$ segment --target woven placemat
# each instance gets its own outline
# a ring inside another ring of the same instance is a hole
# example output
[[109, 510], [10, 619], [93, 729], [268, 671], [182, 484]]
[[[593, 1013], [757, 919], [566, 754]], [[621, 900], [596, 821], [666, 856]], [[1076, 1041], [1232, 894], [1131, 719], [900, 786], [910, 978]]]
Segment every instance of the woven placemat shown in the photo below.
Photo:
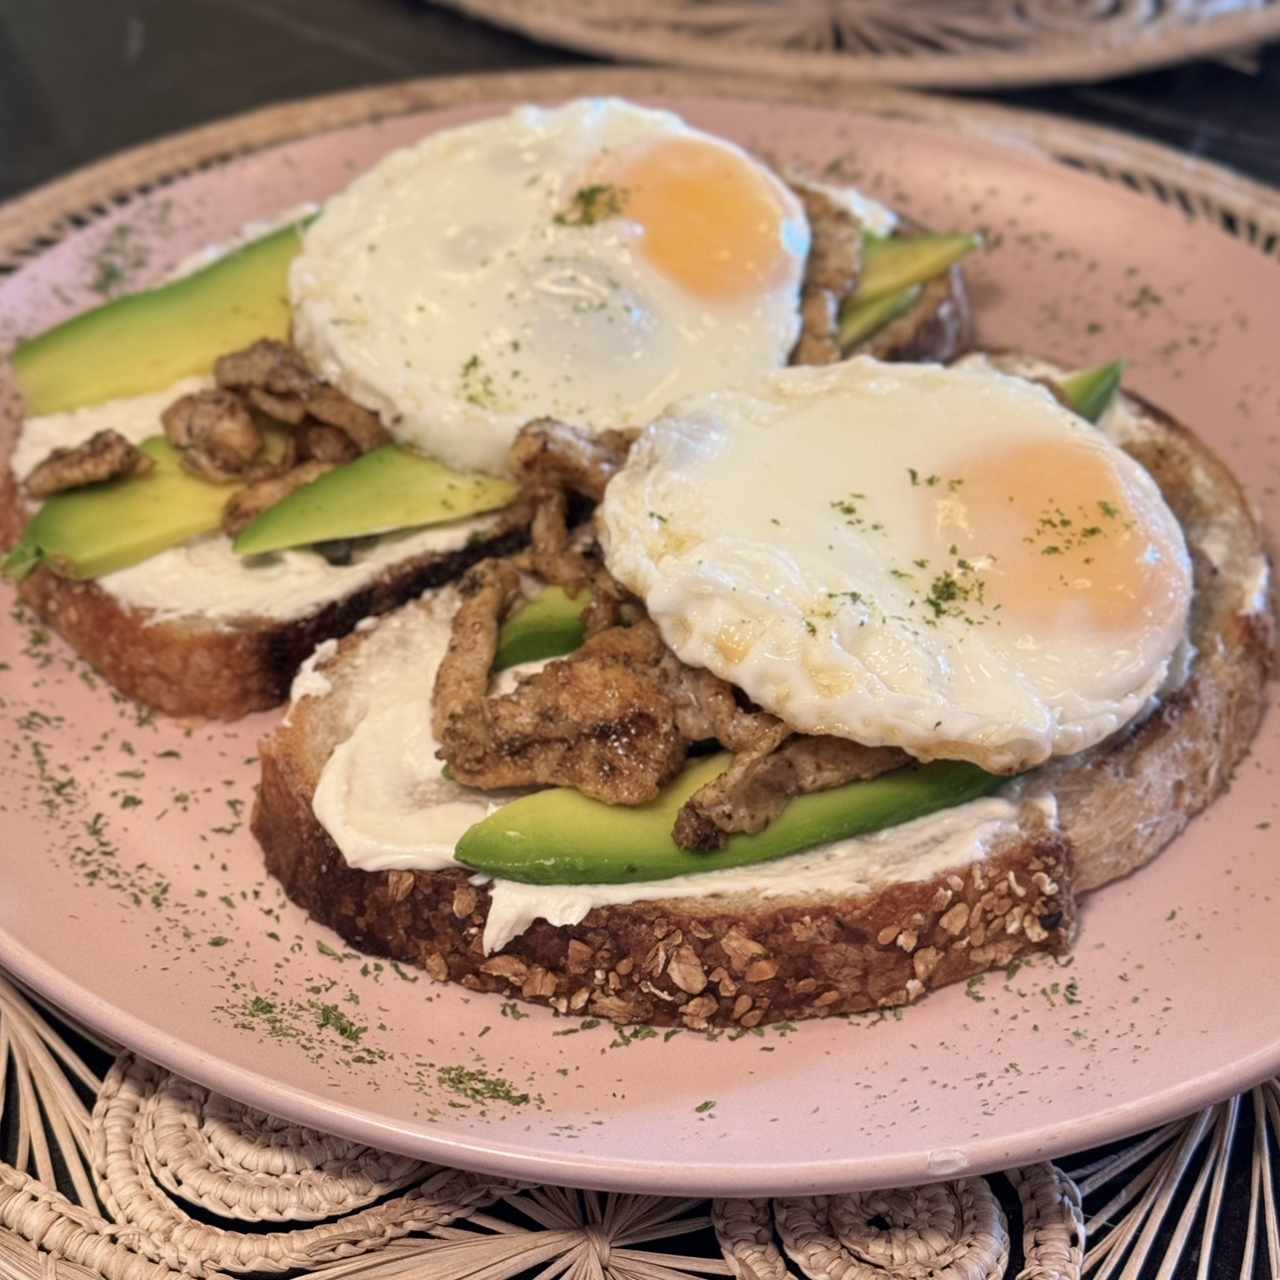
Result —
[[[130, 1053], [95, 1040], [0, 975], [0, 1276], [45, 1280], [98, 1277], [114, 1280], [292, 1274], [383, 1280], [411, 1276], [442, 1280], [499, 1280], [525, 1273], [582, 1280], [678, 1280], [682, 1277], [732, 1275], [744, 1280], [868, 1280], [901, 1276], [905, 1280], [1079, 1280], [1083, 1276], [1136, 1275], [1150, 1261], [1169, 1276], [1183, 1254], [1229, 1254], [1230, 1275], [1275, 1274], [1280, 1228], [1274, 1184], [1280, 1126], [1280, 1080], [1118, 1147], [1098, 1159], [1036, 1164], [994, 1176], [850, 1195], [711, 1201], [527, 1186], [431, 1166], [279, 1121], [220, 1097]], [[1238, 1219], [1230, 1240], [1222, 1224], [1228, 1203]]]
[[[524, 1273], [595, 1280], [732, 1274], [750, 1280], [808, 1277], [1062, 1277], [1132, 1275], [1157, 1256], [1167, 1276], [1182, 1255], [1221, 1247], [1229, 1212], [1233, 1274], [1276, 1274], [1280, 1252], [1275, 1183], [1280, 1120], [1280, 1084], [1276, 1081], [1089, 1160], [1066, 1161], [922, 1188], [823, 1198], [710, 1202], [529, 1187], [428, 1166], [292, 1126], [248, 1110], [66, 1024], [0, 974], [0, 1276], [138, 1279], [180, 1275], [285, 1274], [502, 1280]], [[883, 88], [751, 84], [734, 77], [660, 71], [615, 70], [509, 74], [422, 81], [274, 107], [125, 152], [0, 208], [0, 269], [14, 269], [79, 226], [185, 174], [288, 139], [428, 107], [506, 99], [549, 100], [595, 91], [643, 96], [723, 93], [837, 105], [929, 123], [1043, 151], [1206, 219], [1274, 256], [1280, 246], [1280, 196], [1221, 168], [1113, 132], [985, 105], [955, 104]]]
[[1218, 55], [1280, 35], [1280, 5], [1271, 0], [1106, 0], [1029, 0], [1017, 4], [1004, 0], [812, 0], [436, 0], [445, 5], [546, 42], [617, 59], [835, 82], [983, 88], [1065, 81], [1091, 81], [1201, 57]]

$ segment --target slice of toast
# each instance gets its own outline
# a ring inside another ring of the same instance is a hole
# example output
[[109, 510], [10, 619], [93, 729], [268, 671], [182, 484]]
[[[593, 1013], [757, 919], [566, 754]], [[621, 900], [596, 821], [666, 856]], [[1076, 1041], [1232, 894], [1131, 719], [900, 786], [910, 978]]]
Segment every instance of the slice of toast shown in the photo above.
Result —
[[[842, 892], [706, 895], [596, 906], [578, 924], [555, 926], [539, 918], [492, 955], [483, 946], [492, 890], [461, 869], [368, 871], [351, 868], [312, 811], [312, 799], [327, 758], [363, 715], [371, 683], [437, 623], [439, 600], [418, 601], [347, 641], [313, 666], [285, 724], [261, 744], [262, 777], [252, 823], [270, 869], [293, 900], [359, 948], [422, 966], [436, 978], [619, 1021], [700, 1028], [855, 1012], [912, 1001], [926, 990], [1004, 965], [1029, 949], [1066, 950], [1073, 934], [1077, 896], [1146, 862], [1223, 788], [1257, 728], [1275, 636], [1262, 536], [1234, 479], [1202, 443], [1158, 410], [1127, 396], [1108, 415], [1105, 427], [1148, 466], [1186, 530], [1195, 565], [1196, 598], [1189, 638], [1197, 653], [1189, 677], [1143, 719], [1089, 752], [1053, 763], [1026, 780], [1011, 818], [993, 835], [982, 857]], [[1044, 364], [997, 356], [1000, 367], [1039, 376], [1053, 372]]]

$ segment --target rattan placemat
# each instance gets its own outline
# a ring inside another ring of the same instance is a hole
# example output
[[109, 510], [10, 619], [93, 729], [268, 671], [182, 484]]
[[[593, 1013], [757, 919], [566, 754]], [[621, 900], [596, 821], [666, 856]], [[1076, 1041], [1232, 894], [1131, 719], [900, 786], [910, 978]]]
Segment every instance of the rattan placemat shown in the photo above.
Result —
[[[927, 1280], [1079, 1280], [1083, 1276], [1137, 1275], [1146, 1264], [1172, 1269], [1183, 1254], [1230, 1254], [1230, 1275], [1274, 1274], [1279, 1226], [1273, 1180], [1280, 1129], [1280, 1080], [1092, 1158], [1038, 1164], [992, 1176], [860, 1194], [746, 1200], [694, 1200], [525, 1185], [444, 1169], [287, 1124], [230, 1101], [69, 1025], [0, 973], [0, 1276], [38, 1280], [155, 1280], [170, 1276], [280, 1275], [447, 1280], [500, 1280], [524, 1274], [580, 1280], [679, 1280], [683, 1277], [733, 1275], [743, 1280]], [[1236, 1212], [1229, 1239], [1222, 1211], [1230, 1203]]]
[[1056, 0], [800, 0], [436, 0], [445, 5], [546, 42], [617, 59], [835, 82], [983, 88], [1065, 81], [1090, 81], [1225, 52], [1280, 35], [1280, 4], [1268, 0], [1084, 0], [1068, 3]]

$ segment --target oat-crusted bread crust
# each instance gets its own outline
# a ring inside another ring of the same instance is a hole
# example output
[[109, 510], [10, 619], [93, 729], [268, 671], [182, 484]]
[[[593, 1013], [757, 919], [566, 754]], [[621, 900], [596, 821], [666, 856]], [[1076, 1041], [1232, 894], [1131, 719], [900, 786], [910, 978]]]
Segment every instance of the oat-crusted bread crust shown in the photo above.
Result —
[[[1235, 480], [1203, 444], [1166, 415], [1131, 396], [1108, 419], [1108, 429], [1149, 468], [1185, 528], [1195, 564], [1196, 597], [1189, 636], [1198, 653], [1190, 678], [1149, 717], [1092, 750], [1041, 769], [1027, 792], [1055, 795], [1060, 812], [1056, 829], [1031, 803], [1022, 808], [1016, 833], [996, 843], [985, 859], [920, 882], [888, 885], [867, 894], [679, 899], [594, 909], [578, 926], [554, 927], [540, 920], [496, 955], [484, 956], [481, 941], [489, 895], [460, 871], [374, 873], [351, 869], [312, 813], [311, 798], [326, 758], [347, 730], [343, 708], [358, 692], [365, 634], [350, 637], [321, 669], [332, 691], [296, 702], [289, 722], [262, 743], [262, 779], [252, 823], [268, 865], [292, 899], [357, 947], [422, 966], [436, 978], [616, 1020], [700, 1028], [845, 1013], [909, 1002], [927, 990], [1008, 963], [1028, 949], [1066, 950], [1073, 933], [1077, 896], [1143, 865], [1224, 787], [1258, 725], [1275, 638], [1263, 537]], [[1052, 372], [1043, 364], [998, 355], [997, 365], [1038, 376]]]

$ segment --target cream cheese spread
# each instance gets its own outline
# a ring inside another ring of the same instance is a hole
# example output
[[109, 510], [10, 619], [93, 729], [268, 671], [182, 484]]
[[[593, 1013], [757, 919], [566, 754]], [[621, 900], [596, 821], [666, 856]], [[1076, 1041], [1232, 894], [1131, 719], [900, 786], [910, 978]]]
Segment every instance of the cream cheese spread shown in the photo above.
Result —
[[888, 207], [854, 187], [837, 185], [813, 179], [806, 176], [797, 176], [797, 182], [803, 187], [819, 192], [853, 217], [868, 231], [876, 236], [887, 237], [893, 233], [899, 222], [897, 214]]
[[[370, 584], [385, 569], [415, 555], [452, 552], [495, 529], [499, 517], [489, 514], [382, 537], [356, 555], [349, 565], [333, 565], [311, 550], [295, 550], [248, 558], [233, 553], [230, 539], [220, 533], [198, 538], [99, 579], [99, 585], [126, 605], [155, 611], [151, 623], [192, 615], [223, 623], [248, 617], [288, 621]], [[16, 475], [22, 479], [54, 448], [78, 445], [100, 430], [111, 428], [135, 443], [163, 433], [159, 415], [180, 396], [214, 385], [208, 377], [190, 377], [162, 391], [27, 419], [11, 462]]]
[[[345, 734], [325, 766], [313, 801], [314, 812], [351, 867], [364, 870], [437, 870], [455, 865], [452, 848], [467, 828], [494, 810], [506, 797], [459, 786], [445, 778], [431, 729], [431, 697], [436, 671], [447, 647], [457, 594], [450, 590], [422, 599], [414, 607], [384, 618], [366, 639], [338, 697]], [[540, 886], [495, 879], [490, 882], [491, 903], [483, 941], [486, 954], [500, 949], [540, 918], [558, 926], [580, 922], [594, 907], [658, 899], [749, 893], [770, 897], [828, 893], [859, 894], [886, 884], [922, 880], [981, 858], [997, 838], [1016, 830], [1020, 799], [1016, 782], [1004, 795], [982, 799], [872, 835], [845, 840], [755, 866], [637, 884]], [[322, 660], [311, 667], [293, 696], [310, 696], [325, 678]], [[501, 673], [494, 691], [506, 691], [528, 667]], [[1055, 813], [1052, 800], [1038, 802], [1049, 820]]]

